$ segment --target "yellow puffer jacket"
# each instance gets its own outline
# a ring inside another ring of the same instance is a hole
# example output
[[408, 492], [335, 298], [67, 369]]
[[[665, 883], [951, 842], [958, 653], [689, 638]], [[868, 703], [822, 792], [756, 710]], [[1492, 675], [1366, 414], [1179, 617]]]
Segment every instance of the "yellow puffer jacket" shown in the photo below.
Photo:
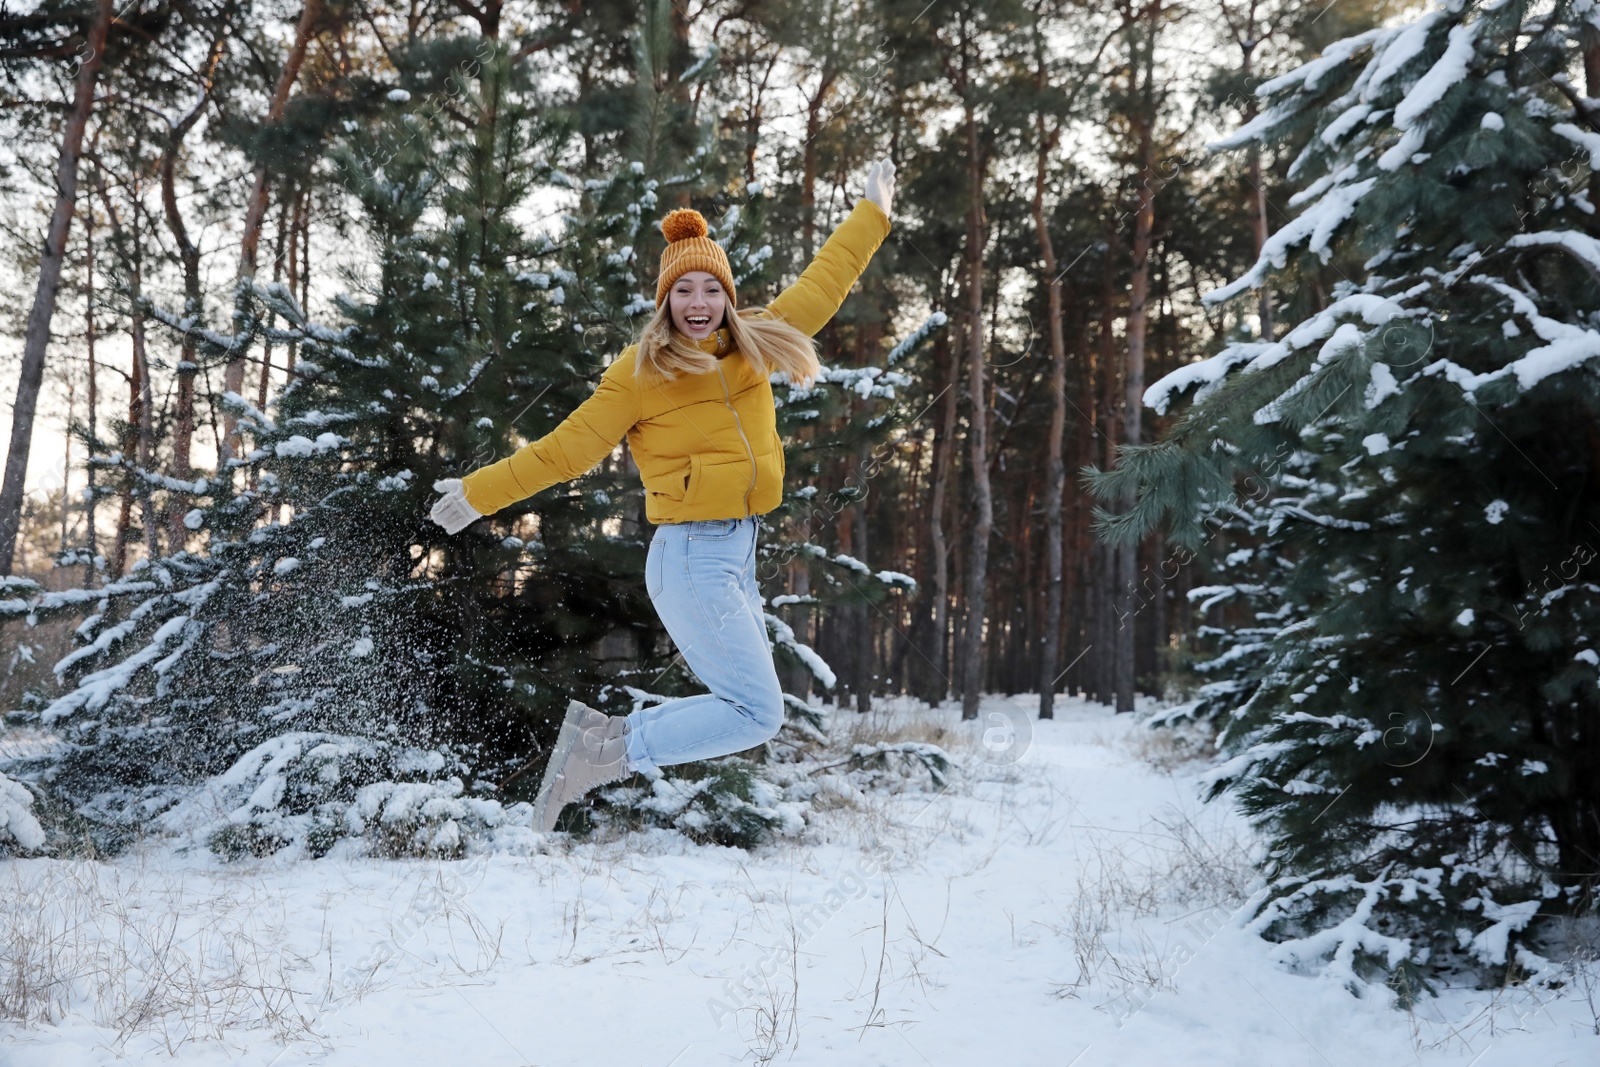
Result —
[[[641, 384], [634, 374], [636, 346], [630, 345], [607, 367], [595, 392], [549, 434], [462, 478], [466, 501], [485, 516], [592, 469], [626, 436], [647, 491], [646, 518], [653, 524], [742, 517], [769, 512], [782, 501], [784, 462], [770, 381], [736, 354], [725, 326], [698, 345], [719, 358], [717, 373], [686, 374], [660, 384]], [[890, 229], [889, 219], [875, 203], [862, 198], [793, 285], [784, 290], [766, 309], [813, 337], [836, 312]]]

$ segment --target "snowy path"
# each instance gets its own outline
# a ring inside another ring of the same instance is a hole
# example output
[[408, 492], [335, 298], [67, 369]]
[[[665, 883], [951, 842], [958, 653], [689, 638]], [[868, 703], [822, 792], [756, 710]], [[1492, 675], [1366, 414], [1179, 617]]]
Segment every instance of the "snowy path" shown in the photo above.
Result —
[[[113, 982], [79, 978], [70, 1015], [49, 1027], [0, 1026], [0, 1066], [67, 1067], [171, 1060], [187, 1065], [425, 1064], [653, 1067], [773, 1062], [794, 1064], [967, 1065], [983, 1060], [1054, 1067], [1470, 1064], [1537, 1067], [1596, 1062], [1593, 1012], [1581, 998], [1548, 1005], [1457, 990], [1413, 1015], [1356, 999], [1327, 980], [1290, 976], [1267, 961], [1265, 944], [1224, 922], [1248, 886], [1247, 827], [1222, 805], [1198, 802], [1194, 762], [1166, 772], [1133, 755], [1132, 717], [1070, 702], [1053, 722], [1037, 723], [1023, 759], [1011, 767], [977, 759], [978, 724], [960, 724], [958, 708], [884, 711], [959, 734], [946, 745], [978, 772], [943, 794], [886, 795], [826, 813], [815, 843], [782, 845], [760, 854], [692, 846], [667, 833], [454, 863], [345, 862], [221, 864], [147, 849], [102, 866], [26, 860], [0, 866], [0, 892], [27, 892], [41, 903], [38, 951], [49, 931], [62, 958], [97, 958]], [[276, 1041], [265, 1017], [300, 1040]], [[1030, 698], [986, 703], [1031, 710]]]

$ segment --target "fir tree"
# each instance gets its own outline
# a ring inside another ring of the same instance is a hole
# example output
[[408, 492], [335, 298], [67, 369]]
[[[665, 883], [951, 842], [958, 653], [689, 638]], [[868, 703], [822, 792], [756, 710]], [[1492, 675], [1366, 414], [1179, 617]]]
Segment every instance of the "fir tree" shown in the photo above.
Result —
[[[1471, 967], [1492, 983], [1544, 966], [1563, 917], [1592, 910], [1600, 860], [1600, 649], [1600, 586], [1592, 561], [1600, 541], [1600, 420], [1600, 243], [1594, 239], [1593, 171], [1600, 167], [1600, 114], [1569, 80], [1595, 30], [1591, 0], [1558, 0], [1554, 7], [1464, 0], [1332, 44], [1316, 59], [1261, 86], [1264, 113], [1214, 148], [1270, 147], [1309, 132], [1289, 172], [1300, 214], [1271, 237], [1252, 271], [1206, 298], [1216, 304], [1276, 279], [1281, 289], [1328, 263], [1345, 275], [1320, 307], [1302, 286], [1297, 306], [1310, 308], [1276, 343], [1240, 341], [1154, 385], [1145, 399], [1157, 412], [1194, 385], [1200, 388], [1158, 444], [1125, 452], [1121, 468], [1099, 478], [1102, 490], [1139, 489], [1137, 509], [1105, 524], [1117, 536], [1137, 536], [1162, 521], [1191, 547], [1207, 540], [1206, 520], [1231, 507], [1257, 528], [1243, 531], [1283, 582], [1248, 582], [1253, 617], [1230, 626], [1229, 686], [1211, 691], [1229, 759], [1211, 773], [1212, 796], [1230, 791], [1271, 838], [1271, 856], [1251, 927], [1280, 941], [1279, 958], [1294, 966], [1326, 966], [1356, 989], [1380, 975], [1405, 997], [1450, 968]], [[1238, 479], [1255, 476], [1264, 486], [1253, 508], [1235, 504]]]

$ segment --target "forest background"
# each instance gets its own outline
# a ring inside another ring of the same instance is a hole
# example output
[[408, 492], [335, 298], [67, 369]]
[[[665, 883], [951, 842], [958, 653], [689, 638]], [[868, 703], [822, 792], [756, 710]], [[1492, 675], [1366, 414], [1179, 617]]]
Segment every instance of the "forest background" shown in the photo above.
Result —
[[[1273, 295], [1207, 308], [1199, 296], [1243, 272], [1292, 213], [1281, 177], [1287, 153], [1207, 154], [1205, 142], [1258, 112], [1253, 87], [1387, 13], [1366, 0], [1317, 3], [782, 4], [312, 3], [49, 4], [6, 16], [3, 256], [7, 360], [15, 367], [28, 331], [64, 141], [75, 142], [77, 172], [22, 499], [13, 473], [0, 504], [23, 511], [9, 570], [61, 584], [53, 560], [87, 548], [115, 580], [143, 557], [199, 541], [180, 521], [190, 504], [161, 481], [215, 469], [233, 418], [219, 399], [230, 388], [263, 409], [297, 364], [294, 341], [205, 361], [194, 335], [159, 329], [133, 299], [225, 330], [241, 276], [283, 285], [313, 322], [330, 317], [336, 295], [370, 285], [376, 257], [355, 223], [336, 157], [352, 126], [401, 112], [438, 118], [443, 138], [469, 139], [476, 121], [461, 105], [491, 44], [509, 63], [509, 86], [542, 121], [563, 125], [516, 162], [530, 188], [507, 222], [527, 238], [578, 239], [569, 217], [595, 214], [594, 185], [630, 168], [662, 184], [653, 213], [693, 205], [711, 217], [758, 197], [765, 268], [740, 291], [741, 304], [757, 304], [802, 268], [855, 199], [866, 163], [887, 154], [901, 170], [894, 231], [845, 309], [821, 337], [823, 362], [837, 368], [882, 367], [890, 349], [939, 312], [949, 321], [895, 366], [909, 381], [890, 399], [855, 394], [799, 431], [790, 448], [829, 443], [805, 481], [827, 502], [790, 526], [823, 551], [916, 580], [916, 595], [882, 596], [792, 558], [768, 576], [767, 597], [790, 595], [789, 624], [836, 672], [832, 696], [865, 710], [874, 695], [1040, 691], [1077, 691], [1131, 709], [1134, 693], [1169, 690], [1189, 655], [1194, 625], [1185, 594], [1205, 582], [1206, 563], [1152, 536], [1135, 547], [1100, 543], [1081, 469], [1114, 466], [1117, 445], [1151, 440], [1161, 422], [1138, 401], [1145, 384], [1243, 334], [1273, 334]], [[593, 364], [628, 341], [629, 317], [548, 292], [539, 310], [588, 331]], [[628, 253], [639, 292], [649, 292], [662, 238], [653, 226]], [[66, 648], [64, 631], [36, 658], [52, 664]], [[13, 700], [26, 671], [0, 682]], [[892, 414], [891, 436], [865, 432]]]

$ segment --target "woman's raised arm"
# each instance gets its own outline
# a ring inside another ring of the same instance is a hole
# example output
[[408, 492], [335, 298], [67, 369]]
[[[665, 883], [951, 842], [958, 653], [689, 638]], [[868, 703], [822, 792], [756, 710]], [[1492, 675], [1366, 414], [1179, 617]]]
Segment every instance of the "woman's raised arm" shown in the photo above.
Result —
[[890, 222], [886, 209], [893, 186], [893, 165], [886, 162], [874, 165], [867, 182], [867, 195], [857, 200], [851, 213], [834, 231], [798, 279], [768, 305], [769, 310], [809, 336], [814, 336], [834, 315], [890, 230]]

